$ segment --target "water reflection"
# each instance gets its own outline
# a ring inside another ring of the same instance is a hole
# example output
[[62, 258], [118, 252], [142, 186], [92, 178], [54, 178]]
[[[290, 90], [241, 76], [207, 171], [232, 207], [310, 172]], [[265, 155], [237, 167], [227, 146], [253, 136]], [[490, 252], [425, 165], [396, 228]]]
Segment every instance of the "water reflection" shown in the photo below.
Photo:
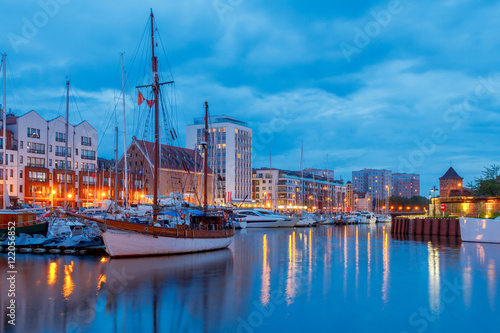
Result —
[[[497, 293], [499, 281], [499, 275], [498, 268], [500, 264], [500, 244], [474, 243], [463, 242], [461, 246], [461, 257], [464, 295], [464, 302], [468, 307], [472, 306], [472, 301], [473, 293], [475, 286], [479, 289], [477, 293], [478, 295], [487, 297], [490, 308], [494, 310], [499, 297]], [[487, 282], [478, 286], [473, 284], [473, 277], [480, 281]], [[486, 290], [483, 289], [486, 285]]]

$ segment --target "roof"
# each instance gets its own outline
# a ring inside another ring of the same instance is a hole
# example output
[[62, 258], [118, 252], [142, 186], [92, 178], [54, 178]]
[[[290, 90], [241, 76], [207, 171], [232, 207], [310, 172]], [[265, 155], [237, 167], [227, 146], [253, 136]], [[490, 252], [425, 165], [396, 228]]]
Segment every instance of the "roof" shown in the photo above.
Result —
[[[160, 148], [161, 160], [161, 168], [185, 171], [182, 163], [184, 163], [190, 171], [195, 171], [195, 164], [194, 157], [195, 151], [192, 149], [178, 147], [162, 144]], [[152, 142], [145, 141], [134, 139], [135, 142], [145, 154], [151, 165], [153, 165], [154, 147], [154, 143]], [[196, 152], [196, 169], [199, 173], [203, 167], [203, 158]], [[212, 172], [210, 168], [207, 169], [208, 173]]]
[[450, 167], [446, 173], [441, 177], [438, 179], [463, 179], [463, 178], [459, 176], [455, 170], [454, 171], [453, 167]]

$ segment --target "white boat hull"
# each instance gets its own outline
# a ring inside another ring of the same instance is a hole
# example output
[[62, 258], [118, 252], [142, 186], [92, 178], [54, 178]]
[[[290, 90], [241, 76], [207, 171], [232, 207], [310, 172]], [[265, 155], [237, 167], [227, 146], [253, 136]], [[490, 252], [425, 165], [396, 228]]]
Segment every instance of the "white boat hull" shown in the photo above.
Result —
[[245, 229], [247, 226], [247, 222], [243, 221], [239, 222], [241, 221], [233, 221], [233, 224], [236, 229]]
[[220, 249], [228, 247], [232, 241], [233, 237], [221, 238], [195, 238], [157, 237], [147, 234], [111, 229], [103, 232], [103, 240], [106, 246], [106, 250], [111, 257], [120, 257], [143, 256], [162, 255], [199, 252]]
[[307, 227], [312, 226], [315, 222], [314, 220], [310, 219], [300, 219], [296, 225], [294, 226], [299, 227]]
[[289, 220], [284, 220], [282, 225], [279, 226], [281, 227], [294, 227], [299, 222], [299, 218], [297, 217], [296, 217]]
[[461, 237], [463, 241], [468, 242], [500, 243], [500, 220], [487, 219], [471, 218], [466, 218], [462, 217], [459, 219], [460, 223], [460, 227]]
[[274, 228], [282, 226], [284, 220], [279, 220], [275, 221], [247, 221], [247, 228]]

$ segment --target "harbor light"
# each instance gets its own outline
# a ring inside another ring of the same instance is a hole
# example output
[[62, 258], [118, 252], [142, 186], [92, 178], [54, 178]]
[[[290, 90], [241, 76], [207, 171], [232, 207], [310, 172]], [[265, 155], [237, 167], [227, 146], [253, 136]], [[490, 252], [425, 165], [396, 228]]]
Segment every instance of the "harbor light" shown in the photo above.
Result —
[[68, 198], [71, 198], [72, 196], [71, 192], [69, 195], [68, 193]]

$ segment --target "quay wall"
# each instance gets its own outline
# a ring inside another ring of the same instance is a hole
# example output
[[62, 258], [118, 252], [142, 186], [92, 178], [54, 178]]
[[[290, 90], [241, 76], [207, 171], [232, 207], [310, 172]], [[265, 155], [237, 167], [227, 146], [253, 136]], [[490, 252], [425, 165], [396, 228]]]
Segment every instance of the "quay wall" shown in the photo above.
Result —
[[459, 220], [455, 218], [417, 218], [413, 219], [409, 218], [395, 218], [392, 222], [391, 234], [396, 235], [429, 235], [442, 236], [461, 237], [460, 230]]

